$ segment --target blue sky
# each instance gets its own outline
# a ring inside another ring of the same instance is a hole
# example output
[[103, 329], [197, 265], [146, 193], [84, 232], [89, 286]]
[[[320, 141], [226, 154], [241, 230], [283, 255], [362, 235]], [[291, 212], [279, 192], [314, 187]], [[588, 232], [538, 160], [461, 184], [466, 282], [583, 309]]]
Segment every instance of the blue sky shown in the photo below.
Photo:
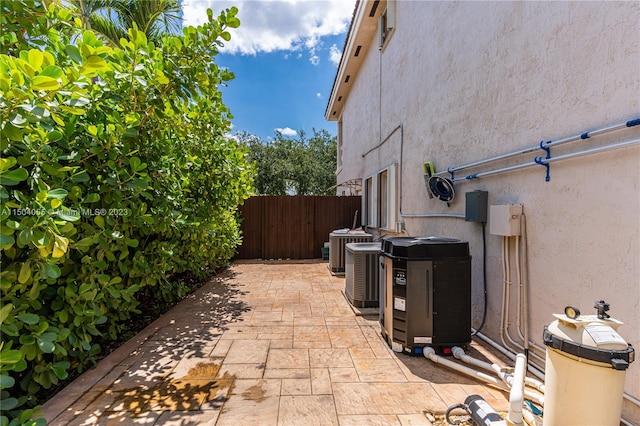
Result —
[[196, 25], [204, 21], [208, 6], [216, 15], [222, 9], [237, 6], [241, 27], [232, 31], [232, 39], [221, 51], [216, 60], [219, 65], [230, 69], [237, 77], [222, 89], [224, 101], [234, 116], [232, 133], [245, 131], [267, 141], [275, 135], [276, 130], [280, 130], [284, 135], [295, 136], [300, 129], [311, 135], [313, 129], [325, 129], [335, 135], [336, 123], [324, 121], [324, 113], [356, 0], [240, 0], [236, 1], [208, 0], [183, 0], [183, 25]]

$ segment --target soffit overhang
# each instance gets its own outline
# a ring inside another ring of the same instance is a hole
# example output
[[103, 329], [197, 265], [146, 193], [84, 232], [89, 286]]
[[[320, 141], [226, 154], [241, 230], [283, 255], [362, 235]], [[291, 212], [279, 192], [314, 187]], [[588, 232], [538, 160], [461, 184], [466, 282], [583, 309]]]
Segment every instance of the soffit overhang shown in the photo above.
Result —
[[325, 119], [329, 121], [336, 121], [341, 117], [343, 107], [368, 51], [377, 40], [376, 36], [379, 16], [383, 13], [386, 6], [386, 0], [358, 0], [356, 4], [336, 76], [334, 80], [331, 95], [325, 113]]

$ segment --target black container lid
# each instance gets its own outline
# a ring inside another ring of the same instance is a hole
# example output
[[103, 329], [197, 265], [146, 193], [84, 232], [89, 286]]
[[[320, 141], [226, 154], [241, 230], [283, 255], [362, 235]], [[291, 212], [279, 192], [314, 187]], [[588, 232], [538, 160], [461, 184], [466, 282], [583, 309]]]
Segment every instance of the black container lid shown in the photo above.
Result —
[[383, 255], [393, 258], [408, 259], [432, 259], [436, 258], [469, 257], [469, 247], [467, 242], [458, 239], [443, 237], [393, 237], [391, 238], [383, 238], [382, 243]]

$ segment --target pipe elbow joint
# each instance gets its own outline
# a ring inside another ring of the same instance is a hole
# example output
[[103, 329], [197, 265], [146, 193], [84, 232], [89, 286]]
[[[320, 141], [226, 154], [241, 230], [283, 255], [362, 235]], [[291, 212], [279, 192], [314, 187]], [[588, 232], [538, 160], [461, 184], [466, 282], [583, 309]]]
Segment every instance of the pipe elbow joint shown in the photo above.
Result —
[[452, 349], [452, 353], [455, 358], [458, 359], [463, 360], [466, 355], [464, 351], [461, 347], [455, 346]]
[[433, 360], [432, 358], [435, 357], [435, 350], [431, 347], [428, 346], [423, 348], [423, 355], [425, 358]]

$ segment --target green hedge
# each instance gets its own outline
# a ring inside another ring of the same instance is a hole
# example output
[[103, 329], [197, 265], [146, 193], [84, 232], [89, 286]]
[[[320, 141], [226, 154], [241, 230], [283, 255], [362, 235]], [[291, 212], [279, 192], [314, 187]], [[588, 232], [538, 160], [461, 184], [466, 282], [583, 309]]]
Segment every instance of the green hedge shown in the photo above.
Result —
[[191, 273], [204, 280], [216, 267], [227, 264], [240, 240], [237, 206], [252, 193], [253, 171], [242, 148], [225, 137], [230, 127], [230, 117], [218, 87], [234, 75], [216, 65], [214, 58], [222, 41], [230, 39], [227, 29], [239, 26], [235, 7], [222, 13], [202, 26], [185, 28], [183, 36], [166, 36], [158, 46], [148, 43], [144, 33], [132, 28], [117, 48], [104, 45], [92, 31], [82, 31], [79, 20], [60, 5], [21, 0], [1, 3], [0, 103], [2, 128], [0, 141], [1, 259], [0, 358], [1, 424], [29, 424], [39, 401], [33, 396], [66, 378], [70, 369], [85, 369], [100, 353], [99, 339], [116, 338], [128, 318], [137, 312], [138, 296], [171, 301], [185, 294], [186, 287], [178, 278]]

